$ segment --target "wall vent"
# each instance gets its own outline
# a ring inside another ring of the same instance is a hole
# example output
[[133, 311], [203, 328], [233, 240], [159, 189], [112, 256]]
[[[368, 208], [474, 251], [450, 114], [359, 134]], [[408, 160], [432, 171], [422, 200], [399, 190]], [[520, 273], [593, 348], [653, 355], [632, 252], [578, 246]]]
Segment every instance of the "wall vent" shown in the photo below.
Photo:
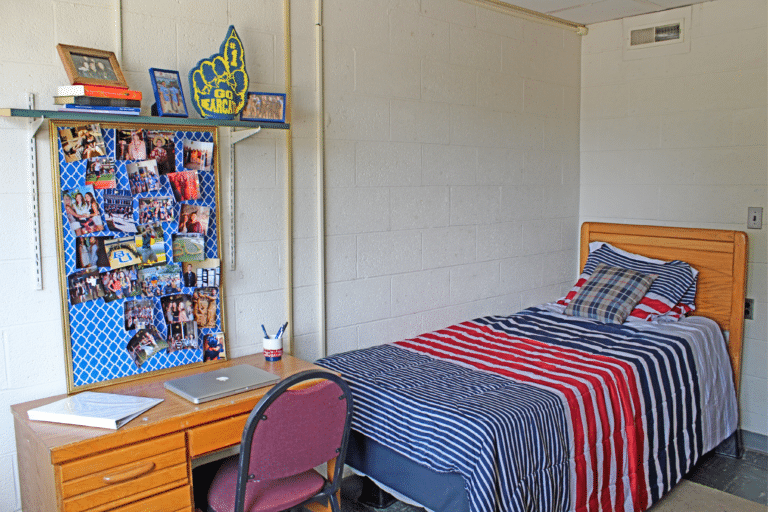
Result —
[[686, 53], [690, 52], [690, 40], [692, 12], [692, 6], [678, 8], [622, 19], [622, 32], [624, 41], [622, 45], [622, 59], [626, 61], [653, 58], [657, 58]]
[[628, 48], [633, 49], [680, 42], [683, 40], [683, 20], [679, 20], [671, 23], [666, 23], [662, 25], [633, 28], [629, 31], [628, 44]]

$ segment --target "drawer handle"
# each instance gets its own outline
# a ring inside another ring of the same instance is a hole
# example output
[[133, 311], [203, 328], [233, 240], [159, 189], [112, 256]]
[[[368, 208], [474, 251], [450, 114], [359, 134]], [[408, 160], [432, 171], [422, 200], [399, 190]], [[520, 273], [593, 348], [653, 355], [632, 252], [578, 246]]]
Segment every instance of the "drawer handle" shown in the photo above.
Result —
[[111, 484], [123, 482], [133, 479], [146, 474], [155, 469], [155, 462], [148, 462], [139, 466], [116, 473], [103, 476], [103, 481]]

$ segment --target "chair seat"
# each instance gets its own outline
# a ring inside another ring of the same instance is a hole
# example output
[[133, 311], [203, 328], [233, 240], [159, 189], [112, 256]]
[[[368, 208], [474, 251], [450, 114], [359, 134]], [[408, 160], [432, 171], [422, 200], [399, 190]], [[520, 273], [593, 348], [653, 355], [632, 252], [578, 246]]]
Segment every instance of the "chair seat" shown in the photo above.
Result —
[[[249, 481], [246, 487], [245, 512], [276, 512], [288, 509], [305, 501], [317, 494], [324, 487], [325, 479], [313, 469], [299, 474], [265, 482]], [[211, 485], [208, 496], [209, 510], [216, 512], [228, 512], [234, 510], [238, 472], [238, 457], [231, 457], [219, 469]]]

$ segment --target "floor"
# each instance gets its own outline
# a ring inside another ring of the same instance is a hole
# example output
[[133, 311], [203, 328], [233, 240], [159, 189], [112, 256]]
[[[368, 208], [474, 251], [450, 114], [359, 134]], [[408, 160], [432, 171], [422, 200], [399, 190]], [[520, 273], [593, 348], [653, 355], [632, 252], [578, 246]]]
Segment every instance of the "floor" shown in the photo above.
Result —
[[[736, 459], [722, 455], [712, 454], [704, 457], [696, 467], [685, 477], [689, 480], [710, 487], [768, 506], [768, 455], [752, 451], [747, 451], [742, 459]], [[398, 501], [386, 508], [376, 508], [358, 503], [356, 500], [360, 493], [362, 486], [362, 479], [357, 476], [351, 476], [344, 480], [342, 488], [342, 511], [347, 512], [419, 512], [423, 510]]]

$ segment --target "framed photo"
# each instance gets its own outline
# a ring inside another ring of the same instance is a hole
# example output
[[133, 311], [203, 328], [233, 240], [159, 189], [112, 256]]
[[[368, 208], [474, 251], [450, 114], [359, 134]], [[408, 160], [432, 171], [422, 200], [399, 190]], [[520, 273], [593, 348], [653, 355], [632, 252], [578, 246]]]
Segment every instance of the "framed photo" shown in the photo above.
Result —
[[156, 103], [157, 113], [160, 116], [177, 117], [188, 117], [181, 81], [178, 71], [150, 68], [149, 71], [152, 83], [154, 95]]
[[68, 45], [58, 44], [57, 49], [71, 84], [97, 85], [118, 87], [127, 89], [128, 85], [113, 52]]
[[248, 92], [246, 98], [246, 102], [240, 117], [241, 121], [258, 121], [277, 122], [284, 123], [286, 112], [285, 108], [286, 94], [282, 93], [272, 93]]

